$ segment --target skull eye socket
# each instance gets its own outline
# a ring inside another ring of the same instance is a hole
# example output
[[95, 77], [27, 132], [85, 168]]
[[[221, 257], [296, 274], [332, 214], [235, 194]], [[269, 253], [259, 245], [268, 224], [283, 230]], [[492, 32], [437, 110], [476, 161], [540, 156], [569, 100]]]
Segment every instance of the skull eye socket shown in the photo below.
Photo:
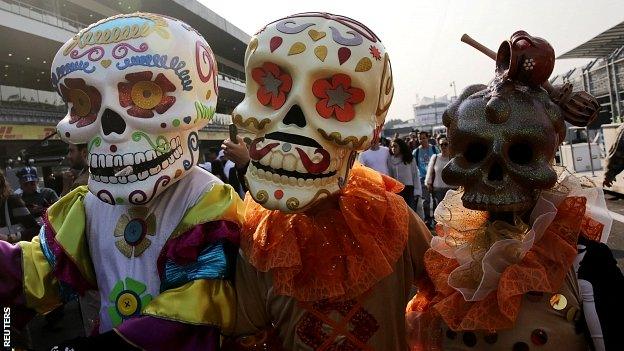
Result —
[[272, 109], [277, 110], [283, 106], [292, 87], [292, 77], [279, 66], [270, 62], [265, 62], [261, 67], [257, 67], [252, 70], [252, 78], [259, 86], [256, 95], [258, 100], [262, 105], [271, 107]]
[[508, 156], [511, 161], [512, 162], [519, 165], [525, 165], [530, 164], [533, 160], [534, 152], [533, 154], [533, 149], [530, 143], [524, 142], [518, 142], [511, 145], [508, 150]]
[[86, 84], [83, 79], [73, 79], [69, 78], [64, 80], [64, 84], [60, 84], [60, 90], [64, 101], [72, 105], [69, 112], [70, 116], [70, 124], [76, 123], [76, 127], [82, 127], [91, 124], [96, 120], [102, 101], [99, 91], [94, 87]]
[[68, 99], [72, 104], [72, 109], [75, 115], [80, 116], [78, 117], [83, 117], [87, 116], [91, 109], [91, 101], [87, 93], [82, 90], [78, 89], [70, 89]]
[[482, 142], [471, 142], [466, 148], [463, 155], [466, 160], [471, 163], [477, 163], [483, 161], [486, 157], [488, 153], [488, 148], [486, 144]]
[[150, 81], [140, 81], [133, 85], [131, 92], [131, 98], [134, 104], [139, 107], [143, 109], [150, 110], [154, 108], [159, 104], [161, 100], [163, 95], [163, 91], [159, 86], [154, 83]]
[[153, 72], [149, 71], [126, 74], [125, 79], [129, 82], [124, 82], [118, 83], [119, 100], [121, 107], [129, 107], [126, 112], [132, 116], [142, 118], [150, 118], [154, 116], [154, 111], [161, 114], [165, 113], [175, 102], [177, 98], [166, 94], [176, 90], [175, 85], [169, 81], [165, 75], [160, 72], [152, 82]]
[[312, 89], [313, 94], [318, 98], [316, 109], [320, 116], [327, 119], [333, 117], [342, 122], [347, 122], [355, 118], [355, 111], [354, 106], [364, 100], [365, 94], [363, 90], [359, 88], [351, 86], [351, 78], [345, 74], [336, 74], [331, 77], [316, 80], [313, 84]]

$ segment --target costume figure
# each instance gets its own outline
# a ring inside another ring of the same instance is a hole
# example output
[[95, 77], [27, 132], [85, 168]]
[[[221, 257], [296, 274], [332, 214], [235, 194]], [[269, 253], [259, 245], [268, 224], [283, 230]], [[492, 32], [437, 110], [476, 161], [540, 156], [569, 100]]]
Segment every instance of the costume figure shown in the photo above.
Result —
[[621, 124], [616, 131], [616, 138], [615, 142], [611, 147], [607, 158], [606, 169], [604, 176], [603, 186], [611, 187], [611, 186], [615, 180], [616, 176], [624, 170], [624, 143], [621, 142], [624, 138], [624, 124]]
[[181, 21], [149, 13], [135, 13], [107, 18], [84, 29], [62, 46], [52, 63], [52, 82], [68, 105], [68, 114], [57, 126], [58, 133], [67, 143], [88, 144], [90, 175], [88, 187], [78, 187], [48, 209], [39, 236], [15, 246], [0, 243], [0, 300], [2, 304], [20, 305], [44, 313], [89, 289], [96, 289], [101, 297], [99, 335], [71, 340], [58, 349], [68, 347], [75, 350], [115, 349], [178, 350], [217, 349], [219, 342], [219, 329], [232, 327], [234, 319], [234, 291], [230, 280], [242, 213], [242, 202], [232, 188], [195, 166], [198, 159], [198, 132], [213, 116], [217, 99], [217, 81], [216, 62], [209, 46], [200, 34]]
[[249, 187], [236, 281], [238, 309], [235, 334], [250, 336], [238, 339], [238, 347], [244, 349], [331, 350], [397, 350], [406, 348], [403, 314], [414, 280], [422, 274], [422, 255], [428, 244], [430, 234], [422, 222], [396, 193], [403, 187], [400, 183], [360, 165], [353, 166], [358, 152], [366, 149], [374, 138], [378, 138], [393, 94], [392, 76], [389, 57], [378, 37], [364, 25], [350, 18], [324, 13], [302, 13], [270, 23], [252, 38], [244, 58], [248, 80], [245, 100], [233, 111], [234, 121], [240, 126], [251, 130], [257, 135], [250, 146], [251, 161], [246, 176]]
[[[588, 350], [592, 338], [596, 349], [604, 350], [609, 338], [614, 336], [614, 325], [600, 324], [596, 311], [601, 309], [590, 284], [582, 277], [583, 263], [578, 271], [577, 243], [606, 241], [612, 226], [602, 189], [564, 172], [557, 172], [551, 165], [556, 150], [565, 135], [564, 120], [577, 125], [586, 125], [595, 117], [598, 107], [596, 100], [585, 92], [572, 93], [571, 86], [553, 87], [546, 82], [554, 66], [554, 51], [546, 41], [519, 31], [502, 44], [497, 54], [489, 52], [497, 61], [496, 77], [490, 84], [469, 86], [445, 112], [443, 121], [448, 130], [451, 160], [441, 173], [445, 183], [464, 187], [458, 191], [450, 190], [436, 211], [437, 234], [425, 256], [426, 268], [432, 283], [420, 290], [406, 311], [412, 350], [530, 350]], [[621, 311], [621, 303], [611, 301], [609, 306]]]

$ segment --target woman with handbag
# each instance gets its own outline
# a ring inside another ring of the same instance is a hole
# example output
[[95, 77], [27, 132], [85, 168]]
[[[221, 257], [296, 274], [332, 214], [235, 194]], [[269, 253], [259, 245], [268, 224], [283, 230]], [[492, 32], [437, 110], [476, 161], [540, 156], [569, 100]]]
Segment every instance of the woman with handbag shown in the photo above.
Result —
[[418, 199], [422, 194], [422, 191], [419, 179], [420, 179], [418, 167], [411, 153], [407, 144], [403, 139], [396, 138], [391, 141], [390, 153], [391, 155], [387, 160], [388, 165], [389, 175], [393, 178], [404, 184], [404, 189], [399, 193], [404, 199], [410, 208], [416, 211]]
[[3, 173], [0, 171], [0, 240], [11, 242], [13, 243], [21, 240], [26, 241], [30, 241], [38, 232], [39, 226], [34, 218], [29, 211], [20, 197], [13, 194]]
[[434, 202], [435, 200], [434, 209], [440, 203], [446, 194], [447, 191], [454, 188], [444, 182], [442, 178], [442, 170], [450, 160], [449, 153], [449, 143], [447, 137], [440, 137], [438, 140], [438, 144], [440, 148], [441, 152], [432, 156], [429, 162], [425, 179], [425, 183], [428, 189], [433, 194]]

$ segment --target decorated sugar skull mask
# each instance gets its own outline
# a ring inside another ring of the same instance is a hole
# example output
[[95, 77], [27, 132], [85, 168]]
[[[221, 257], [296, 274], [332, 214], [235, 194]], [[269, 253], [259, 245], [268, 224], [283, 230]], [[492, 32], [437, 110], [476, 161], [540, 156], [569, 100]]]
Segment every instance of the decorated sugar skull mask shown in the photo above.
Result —
[[292, 212], [304, 210], [317, 201], [339, 191], [345, 184], [349, 170], [352, 166], [358, 151], [365, 150], [380, 131], [393, 95], [393, 88], [390, 61], [383, 45], [375, 34], [364, 25], [350, 18], [323, 13], [304, 13], [291, 16], [269, 24], [251, 39], [245, 57], [247, 83], [245, 99], [233, 112], [233, 121], [242, 127], [257, 134], [250, 147], [251, 162], [246, 177], [252, 197], [266, 208]]
[[208, 44], [193, 28], [175, 19], [147, 13], [135, 13], [107, 18], [84, 29], [62, 46], [55, 56], [52, 66], [52, 83], [68, 104], [68, 114], [57, 126], [60, 137], [70, 143], [88, 143], [90, 175], [88, 189], [101, 200], [111, 204], [145, 205], [191, 170], [198, 158], [198, 132], [214, 115], [217, 98], [216, 62]]
[[442, 177], [446, 183], [464, 187], [463, 203], [467, 208], [497, 212], [526, 210], [533, 206], [540, 190], [552, 187], [557, 180], [557, 176], [551, 165], [556, 150], [564, 136], [564, 124], [560, 108], [549, 97], [546, 91], [511, 81], [495, 83], [488, 87], [481, 85], [470, 86], [463, 92], [456, 102], [446, 110], [442, 121], [447, 126], [452, 159], [443, 170]]

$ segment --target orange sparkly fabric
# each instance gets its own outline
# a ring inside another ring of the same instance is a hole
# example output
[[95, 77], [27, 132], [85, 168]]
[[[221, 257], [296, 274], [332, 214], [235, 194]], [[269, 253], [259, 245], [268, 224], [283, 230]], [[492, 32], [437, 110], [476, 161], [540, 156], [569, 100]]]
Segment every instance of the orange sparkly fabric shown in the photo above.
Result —
[[245, 201], [246, 205], [245, 223], [241, 237], [241, 248], [249, 261], [257, 270], [264, 272], [272, 271], [273, 284], [277, 294], [290, 296], [301, 301], [315, 301], [328, 298], [354, 298], [368, 290], [381, 279], [391, 274], [395, 263], [403, 253], [407, 241], [409, 215], [407, 206], [401, 197], [395, 193], [402, 190], [403, 184], [361, 165], [356, 165], [351, 171], [347, 185], [339, 195], [322, 201], [311, 209], [301, 213], [290, 214], [266, 209], [254, 202], [248, 193]]
[[512, 328], [517, 317], [521, 304], [522, 295], [530, 291], [554, 293], [558, 291], [577, 254], [576, 244], [580, 233], [594, 234], [603, 230], [595, 221], [585, 219], [586, 197], [567, 197], [559, 206], [556, 216], [540, 240], [536, 242], [519, 263], [510, 265], [502, 274], [497, 289], [480, 301], [467, 302], [459, 292], [448, 285], [448, 276], [459, 265], [456, 261], [445, 257], [432, 249], [428, 250], [425, 255], [425, 265], [432, 283], [423, 287], [407, 307], [406, 316], [408, 325], [416, 329], [409, 332], [413, 339], [421, 339], [411, 343], [412, 350], [436, 350], [439, 346], [439, 335], [434, 334], [441, 321], [445, 322], [449, 328], [456, 331], [469, 330], [480, 330], [489, 331]]

